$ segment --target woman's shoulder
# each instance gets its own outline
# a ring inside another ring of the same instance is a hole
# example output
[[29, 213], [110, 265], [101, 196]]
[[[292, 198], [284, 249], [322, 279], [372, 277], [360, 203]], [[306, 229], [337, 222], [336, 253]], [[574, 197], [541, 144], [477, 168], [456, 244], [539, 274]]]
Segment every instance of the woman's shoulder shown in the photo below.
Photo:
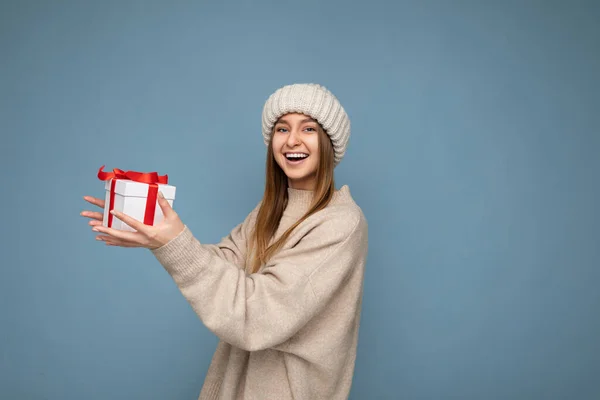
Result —
[[[291, 241], [298, 240], [309, 233], [310, 235], [327, 233], [337, 236], [344, 237], [354, 234], [366, 234], [368, 227], [367, 220], [363, 211], [353, 198], [348, 185], [344, 185], [334, 192], [334, 196], [326, 207], [314, 213], [307, 218], [296, 228], [292, 234]], [[256, 222], [258, 213], [262, 204], [262, 199], [255, 206], [248, 214], [242, 225], [249, 230]], [[284, 224], [289, 225], [295, 220], [302, 217], [302, 212], [298, 212], [287, 214], [285, 211], [283, 218], [289, 218]]]
[[[345, 195], [343, 199], [338, 197], [323, 209], [311, 215], [297, 226], [280, 252], [276, 255], [276, 259], [297, 256], [307, 257], [307, 265], [321, 265], [322, 257], [342, 258], [346, 260], [359, 259], [367, 252], [368, 244], [368, 227], [366, 218], [361, 208], [350, 198]], [[315, 269], [302, 270], [309, 276]]]
[[344, 184], [335, 194], [331, 202], [323, 209], [310, 216], [305, 222], [306, 226], [304, 230], [308, 233], [327, 233], [338, 237], [343, 238], [353, 235], [365, 235], [368, 230], [368, 224], [364, 213], [360, 206], [355, 202], [350, 193], [348, 186]]
[[333, 198], [329, 205], [322, 211], [331, 218], [342, 223], [354, 226], [360, 223], [367, 224], [366, 218], [364, 212], [354, 199], [351, 193], [348, 185], [344, 185], [336, 191]]

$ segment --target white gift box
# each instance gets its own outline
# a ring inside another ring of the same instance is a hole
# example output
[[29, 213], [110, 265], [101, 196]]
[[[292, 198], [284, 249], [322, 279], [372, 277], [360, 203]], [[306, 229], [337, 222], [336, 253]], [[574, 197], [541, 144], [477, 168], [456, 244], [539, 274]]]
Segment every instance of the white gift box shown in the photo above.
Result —
[[[149, 184], [130, 180], [118, 179], [115, 183], [114, 210], [121, 212], [143, 223], [146, 208]], [[108, 223], [110, 202], [112, 178], [105, 182], [105, 203], [103, 221], [103, 226], [108, 227]], [[168, 184], [158, 184], [158, 192], [162, 192], [165, 198], [172, 208], [175, 197], [176, 187]], [[126, 231], [136, 231], [113, 215], [111, 228]], [[154, 205], [155, 209], [153, 225], [159, 224], [165, 218], [159, 205], [157, 200]]]

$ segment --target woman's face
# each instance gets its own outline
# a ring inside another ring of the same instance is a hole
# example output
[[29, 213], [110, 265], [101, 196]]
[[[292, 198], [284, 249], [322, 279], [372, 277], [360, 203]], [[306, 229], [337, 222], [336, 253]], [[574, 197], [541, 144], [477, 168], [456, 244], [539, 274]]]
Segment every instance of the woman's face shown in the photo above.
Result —
[[288, 184], [291, 188], [303, 190], [314, 190], [316, 183], [316, 173], [319, 162], [319, 127], [317, 122], [307, 115], [296, 113], [291, 113], [283, 116], [278, 120], [274, 127], [272, 143], [274, 156], [276, 161], [288, 178]]

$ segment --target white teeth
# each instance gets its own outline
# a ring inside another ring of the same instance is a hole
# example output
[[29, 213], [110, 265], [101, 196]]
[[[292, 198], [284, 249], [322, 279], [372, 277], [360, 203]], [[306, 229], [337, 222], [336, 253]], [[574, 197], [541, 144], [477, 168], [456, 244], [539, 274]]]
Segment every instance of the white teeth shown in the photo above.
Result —
[[289, 153], [285, 155], [287, 156], [285, 157], [290, 158], [295, 158], [300, 159], [308, 157], [308, 155], [303, 153]]

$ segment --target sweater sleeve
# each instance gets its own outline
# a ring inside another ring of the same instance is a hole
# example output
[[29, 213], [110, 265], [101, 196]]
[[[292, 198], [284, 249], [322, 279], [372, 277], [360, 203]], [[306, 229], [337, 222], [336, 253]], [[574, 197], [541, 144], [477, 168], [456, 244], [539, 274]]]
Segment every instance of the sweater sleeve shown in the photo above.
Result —
[[291, 247], [282, 249], [259, 273], [248, 274], [229, 261], [219, 257], [199, 243], [187, 226], [179, 236], [163, 246], [152, 251], [158, 260], [172, 277], [182, 293], [206, 327], [222, 340], [247, 351], [255, 351], [274, 347], [286, 341], [305, 325], [312, 317], [318, 314], [336, 292], [348, 274], [364, 260], [366, 248], [366, 222], [360, 218], [350, 222], [338, 219], [326, 219], [316, 226], [306, 230], [306, 234]]

